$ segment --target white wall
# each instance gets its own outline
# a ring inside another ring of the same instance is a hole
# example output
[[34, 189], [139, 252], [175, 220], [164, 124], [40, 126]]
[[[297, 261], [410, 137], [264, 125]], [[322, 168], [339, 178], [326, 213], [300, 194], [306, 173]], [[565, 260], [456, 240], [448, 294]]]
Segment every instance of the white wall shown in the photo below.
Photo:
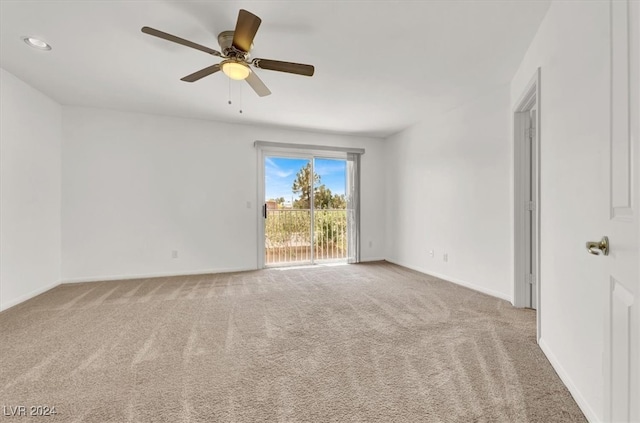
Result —
[[607, 146], [609, 141], [609, 39], [609, 2], [605, 1], [584, 2], [553, 2], [511, 84], [511, 104], [513, 108], [537, 68], [541, 66], [541, 155], [540, 159], [541, 267], [541, 346], [589, 419], [597, 422], [603, 418], [603, 382], [602, 369], [604, 304], [607, 282], [602, 267], [606, 261], [587, 254], [583, 246], [586, 241], [599, 239], [605, 232], [599, 223], [608, 221], [608, 197], [604, 196], [608, 182]]
[[59, 283], [60, 279], [61, 209], [60, 201], [61, 161], [61, 106], [4, 70], [0, 69], [0, 293], [0, 311], [42, 292]]
[[[65, 107], [63, 112], [62, 275], [65, 281], [88, 280], [146, 275], [177, 274], [252, 269], [257, 266], [257, 190], [257, 152], [253, 145], [254, 140], [360, 147], [367, 149], [362, 160], [362, 260], [384, 258], [384, 214], [383, 207], [385, 170], [381, 140], [242, 125], [86, 108]], [[179, 259], [172, 259], [171, 250], [178, 250]]]
[[[422, 122], [388, 139], [385, 152], [388, 167], [386, 221], [387, 258], [393, 262], [461, 284], [506, 299], [512, 298], [510, 206], [511, 199], [510, 144], [508, 125], [509, 107], [509, 86], [503, 86], [442, 116], [425, 118]], [[443, 260], [444, 253], [448, 253], [448, 263]], [[435, 255], [432, 259], [429, 254], [432, 249]]]

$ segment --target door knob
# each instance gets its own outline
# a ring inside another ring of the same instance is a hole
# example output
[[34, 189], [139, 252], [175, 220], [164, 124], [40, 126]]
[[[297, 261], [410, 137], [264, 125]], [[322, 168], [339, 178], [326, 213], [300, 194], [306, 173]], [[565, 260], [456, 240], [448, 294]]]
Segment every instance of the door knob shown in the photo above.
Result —
[[607, 236], [603, 236], [602, 240], [598, 242], [587, 242], [586, 245], [587, 250], [590, 254], [599, 255], [601, 251], [606, 257], [609, 253], [609, 240]]

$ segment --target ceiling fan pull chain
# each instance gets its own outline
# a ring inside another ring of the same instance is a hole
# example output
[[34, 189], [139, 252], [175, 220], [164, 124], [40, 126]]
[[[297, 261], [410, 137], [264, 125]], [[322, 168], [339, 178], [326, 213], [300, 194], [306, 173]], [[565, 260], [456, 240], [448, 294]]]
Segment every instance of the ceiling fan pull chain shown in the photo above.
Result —
[[242, 108], [242, 87], [240, 84], [239, 89], [239, 113], [241, 114], [243, 113]]
[[228, 104], [230, 105], [232, 104], [231, 97], [231, 80], [229, 77], [228, 82]]

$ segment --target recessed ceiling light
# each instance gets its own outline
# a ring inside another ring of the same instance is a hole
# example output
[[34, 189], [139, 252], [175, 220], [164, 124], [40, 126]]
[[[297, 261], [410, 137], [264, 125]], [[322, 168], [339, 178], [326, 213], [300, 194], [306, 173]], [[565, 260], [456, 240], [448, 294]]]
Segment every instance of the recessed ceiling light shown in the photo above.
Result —
[[51, 46], [45, 42], [37, 38], [26, 36], [28, 37], [22, 37], [23, 41], [28, 45], [32, 47], [40, 50], [44, 50], [46, 51], [51, 50]]

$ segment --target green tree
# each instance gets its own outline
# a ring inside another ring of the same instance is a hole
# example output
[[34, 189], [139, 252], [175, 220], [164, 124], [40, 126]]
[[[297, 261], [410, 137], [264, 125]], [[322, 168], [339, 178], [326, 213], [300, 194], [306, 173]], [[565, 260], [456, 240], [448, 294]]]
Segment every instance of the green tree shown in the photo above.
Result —
[[[333, 194], [330, 189], [321, 183], [321, 177], [314, 172], [313, 182], [314, 188], [314, 209], [346, 209], [346, 200], [345, 195]], [[310, 162], [298, 172], [292, 186], [292, 191], [300, 196], [293, 203], [293, 208], [302, 209], [309, 209], [311, 201], [311, 164]]]
[[[308, 162], [306, 166], [299, 170], [293, 183], [292, 190], [294, 193], [299, 195], [299, 199], [295, 200], [293, 204], [293, 208], [304, 209], [309, 209], [311, 202], [311, 162]], [[313, 172], [313, 185], [317, 187], [320, 182], [320, 176]]]
[[332, 191], [323, 184], [315, 189], [314, 196], [314, 209], [327, 209], [332, 208], [333, 198]]
[[345, 195], [343, 193], [342, 195], [334, 194], [332, 198], [332, 203], [331, 208], [336, 209], [346, 209], [347, 205], [347, 203]]

